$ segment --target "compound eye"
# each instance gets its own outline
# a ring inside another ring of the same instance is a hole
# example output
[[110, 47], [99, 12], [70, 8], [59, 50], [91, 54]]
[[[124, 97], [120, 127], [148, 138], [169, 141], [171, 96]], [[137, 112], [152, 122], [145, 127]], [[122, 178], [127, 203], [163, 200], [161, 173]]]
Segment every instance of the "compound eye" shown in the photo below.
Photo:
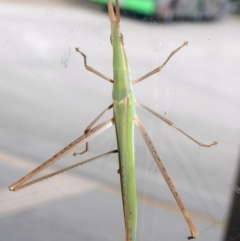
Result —
[[124, 36], [120, 33], [119, 32], [119, 37], [122, 44], [124, 44], [123, 37]]
[[111, 33], [110, 35], [110, 40], [112, 46], [113, 44], [113, 38]]
[[119, 37], [122, 42], [123, 42], [123, 37], [122, 33], [119, 33]]

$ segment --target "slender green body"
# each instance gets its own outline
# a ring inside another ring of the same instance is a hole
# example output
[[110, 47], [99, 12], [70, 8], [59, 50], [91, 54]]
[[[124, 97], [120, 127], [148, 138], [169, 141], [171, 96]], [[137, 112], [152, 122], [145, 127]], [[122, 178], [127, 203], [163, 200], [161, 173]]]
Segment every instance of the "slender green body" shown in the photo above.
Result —
[[112, 23], [112, 32], [111, 39], [113, 47], [113, 68], [114, 80], [112, 98], [113, 96], [113, 110], [117, 140], [119, 160], [119, 168], [124, 214], [126, 233], [126, 241], [134, 241], [136, 234], [137, 210], [136, 195], [135, 172], [134, 147], [134, 123], [133, 121], [135, 113], [135, 101], [132, 89], [132, 82], [130, 74], [130, 70], [128, 64], [124, 50], [122, 36], [119, 31], [118, 23]]

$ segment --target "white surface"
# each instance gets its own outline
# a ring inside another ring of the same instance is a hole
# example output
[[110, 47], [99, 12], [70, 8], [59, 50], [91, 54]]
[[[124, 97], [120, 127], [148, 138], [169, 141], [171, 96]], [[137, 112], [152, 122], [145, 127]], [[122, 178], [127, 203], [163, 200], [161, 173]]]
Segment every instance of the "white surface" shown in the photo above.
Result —
[[[0, 228], [1, 240], [7, 241], [20, 240], [124, 240], [124, 232], [122, 208], [119, 185], [117, 157], [100, 160], [13, 194], [7, 190], [8, 186], [39, 165], [82, 134], [85, 127], [105, 108], [111, 103], [111, 84], [84, 69], [82, 57], [73, 50], [77, 46], [87, 55], [89, 65], [111, 77], [112, 73], [112, 54], [109, 39], [110, 25], [106, 13], [80, 5], [74, 8], [65, 8], [53, 5], [37, 5], [35, 1], [23, 5], [0, 3], [1, 54], [0, 61], [0, 150]], [[204, 143], [219, 142], [218, 146], [209, 149], [200, 147], [143, 110], [138, 108], [138, 113], [160, 152], [186, 206], [190, 212], [194, 222], [200, 233], [198, 240], [220, 241], [223, 234], [232, 193], [235, 189], [234, 182], [238, 160], [240, 128], [239, 95], [240, 86], [239, 82], [240, 44], [239, 17], [229, 17], [220, 22], [208, 23], [185, 23], [167, 24], [144, 22], [138, 20], [122, 18], [121, 26], [133, 79], [137, 78], [161, 64], [173, 50], [188, 39], [190, 45], [181, 50], [160, 73], [135, 86], [136, 99], [168, 118], [185, 131]], [[137, 130], [136, 132], [136, 168], [139, 199], [138, 231], [136, 240], [185, 240], [189, 233], [186, 223], [180, 214], [172, 197], [153, 161]], [[90, 142], [90, 151], [86, 158], [116, 147], [113, 128]], [[85, 158], [69, 155], [50, 169], [55, 170]]]

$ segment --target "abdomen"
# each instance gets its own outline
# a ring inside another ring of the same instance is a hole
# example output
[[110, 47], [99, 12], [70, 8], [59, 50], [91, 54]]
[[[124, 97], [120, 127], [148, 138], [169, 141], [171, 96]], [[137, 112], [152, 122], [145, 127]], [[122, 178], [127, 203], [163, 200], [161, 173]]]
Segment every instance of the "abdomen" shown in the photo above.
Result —
[[134, 149], [134, 125], [133, 120], [135, 112], [135, 107], [134, 102], [131, 98], [127, 97], [120, 101], [114, 101], [114, 105], [113, 109], [114, 113], [116, 134], [117, 138], [118, 151], [119, 161], [119, 169], [121, 185], [122, 197], [124, 213], [127, 241], [134, 241], [135, 239], [137, 216], [136, 188], [135, 179], [135, 172]]

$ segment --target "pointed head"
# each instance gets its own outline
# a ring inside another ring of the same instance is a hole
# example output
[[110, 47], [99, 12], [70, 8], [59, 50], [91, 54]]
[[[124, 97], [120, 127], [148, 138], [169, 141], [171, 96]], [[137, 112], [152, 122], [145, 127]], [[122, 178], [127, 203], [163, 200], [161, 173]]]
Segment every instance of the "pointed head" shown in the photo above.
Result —
[[116, 0], [116, 7], [115, 5], [116, 10], [116, 14], [115, 14], [113, 6], [111, 0], [108, 0], [108, 13], [111, 24], [111, 35], [110, 37], [111, 43], [113, 46], [115, 42], [120, 42], [123, 46], [123, 37], [120, 30], [120, 11], [119, 2], [120, 1]]

